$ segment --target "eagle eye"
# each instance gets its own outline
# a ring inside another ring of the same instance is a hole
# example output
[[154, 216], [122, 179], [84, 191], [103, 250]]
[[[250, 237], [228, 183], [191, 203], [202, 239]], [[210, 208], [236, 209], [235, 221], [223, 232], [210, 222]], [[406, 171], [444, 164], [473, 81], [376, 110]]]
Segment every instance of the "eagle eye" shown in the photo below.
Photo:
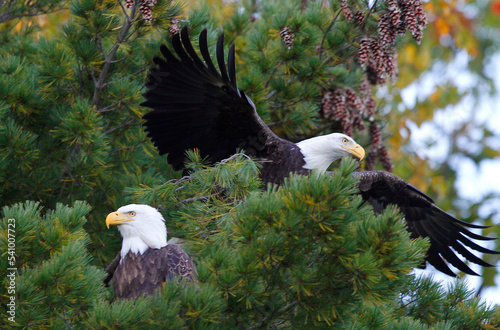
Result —
[[342, 141], [344, 144], [348, 142], [348, 139], [347, 138], [343, 138]]
[[136, 213], [135, 211], [131, 211], [127, 213], [132, 217], [133, 217], [137, 214]]

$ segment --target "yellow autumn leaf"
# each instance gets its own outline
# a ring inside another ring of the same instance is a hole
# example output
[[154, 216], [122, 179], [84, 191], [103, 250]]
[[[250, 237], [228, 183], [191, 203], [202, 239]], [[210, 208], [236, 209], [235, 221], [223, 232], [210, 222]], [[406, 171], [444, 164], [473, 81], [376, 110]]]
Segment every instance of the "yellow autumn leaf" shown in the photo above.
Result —
[[450, 33], [450, 27], [446, 21], [440, 17], [437, 17], [435, 23], [436, 29], [439, 35], [440, 36], [445, 35]]

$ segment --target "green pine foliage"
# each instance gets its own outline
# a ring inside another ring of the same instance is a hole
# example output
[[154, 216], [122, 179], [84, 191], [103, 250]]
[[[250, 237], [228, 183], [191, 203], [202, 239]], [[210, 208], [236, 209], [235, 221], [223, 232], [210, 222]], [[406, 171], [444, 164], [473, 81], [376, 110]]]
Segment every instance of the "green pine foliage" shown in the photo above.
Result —
[[[92, 257], [86, 247], [89, 242], [89, 236], [83, 228], [86, 221], [85, 217], [91, 209], [87, 203], [77, 202], [71, 207], [58, 204], [55, 210], [42, 211], [41, 203], [27, 202], [3, 208], [0, 240], [2, 248], [12, 241], [9, 228], [13, 228], [14, 237], [16, 278], [15, 295], [17, 304], [15, 324], [25, 327], [36, 327], [54, 326], [65, 327], [80, 322], [87, 312], [97, 300], [104, 298], [108, 294], [101, 284], [106, 275], [101, 268], [92, 264]], [[2, 305], [7, 305], [9, 298], [7, 290], [9, 281], [6, 276], [2, 276]], [[13, 268], [13, 264], [8, 264], [6, 257], [1, 259], [2, 274], [9, 268]], [[14, 324], [3, 317], [1, 321], [2, 328]], [[15, 226], [7, 226], [13, 222]], [[15, 218], [15, 222], [8, 221]]]
[[226, 222], [231, 236], [223, 232], [224, 240], [213, 238], [215, 242], [211, 249], [200, 251], [203, 261], [206, 257], [213, 262], [199, 264], [200, 280], [215, 283], [227, 298], [231, 313], [223, 323], [244, 327], [309, 326], [332, 326], [352, 316], [353, 311], [364, 306], [374, 306], [394, 300], [391, 291], [409, 281], [409, 271], [418, 264], [422, 257], [423, 241], [410, 241], [396, 212], [391, 210], [376, 218], [369, 207], [361, 205], [360, 197], [354, 195], [353, 180], [345, 179], [353, 169], [353, 163], [343, 166], [335, 176], [291, 177], [280, 190], [253, 191], [232, 213]]
[[41, 15], [55, 11], [61, 10], [68, 2], [67, 0], [37, 0], [35, 1], [3, 1], [0, 7], [1, 8], [0, 15], [0, 24], [7, 22], [7, 24], [10, 28], [12, 23], [16, 21], [20, 18]]
[[[2, 318], [0, 327], [65, 328], [178, 328], [213, 329], [241, 328], [450, 329], [494, 328], [500, 318], [460, 283], [446, 289], [430, 279], [413, 277], [410, 270], [422, 264], [427, 240], [410, 240], [397, 209], [390, 208], [378, 216], [356, 195], [355, 182], [349, 175], [357, 165], [345, 159], [334, 175], [291, 176], [282, 187], [264, 187], [258, 176], [260, 165], [242, 152], [211, 166], [194, 151], [187, 152], [190, 176], [174, 173], [147, 138], [140, 119], [148, 110], [140, 106], [147, 70], [162, 43], [168, 44], [172, 17], [177, 19], [179, 26], [189, 25], [195, 49], [199, 32], [207, 27], [212, 55], [218, 35], [224, 30], [227, 47], [235, 42], [239, 86], [251, 96], [264, 120], [281, 136], [293, 140], [338, 130], [340, 123], [326, 119], [320, 112], [322, 92], [347, 87], [357, 91], [365, 73], [355, 59], [360, 40], [364, 35], [377, 36], [377, 16], [387, 3], [377, 2], [362, 25], [346, 21], [336, 0], [328, 6], [321, 1], [239, 1], [221, 9], [205, 1], [183, 11], [183, 3], [159, 0], [154, 7], [152, 24], [143, 21], [137, 2], [129, 11], [122, 0], [76, 0], [59, 2], [40, 2], [39, 12], [66, 10], [70, 18], [49, 34], [36, 23], [17, 25], [33, 12], [21, 2], [15, 2], [18, 13], [0, 17], [0, 197], [3, 205], [0, 238], [2, 250], [0, 265], [3, 274], [8, 266], [9, 219], [15, 219], [16, 324]], [[199, 283], [195, 286], [167, 283], [161, 292], [133, 301], [113, 301], [112, 288], [104, 287], [104, 267], [118, 254], [121, 238], [117, 230], [105, 230], [105, 214], [131, 202], [149, 204], [160, 209], [166, 219], [169, 237], [179, 237], [198, 268]], [[9, 279], [2, 275], [0, 304], [7, 308]], [[279, 34], [285, 26], [294, 32], [294, 47], [288, 47]], [[368, 134], [360, 129], [355, 137], [363, 144]], [[358, 9], [368, 8], [364, 1], [351, 1]]]

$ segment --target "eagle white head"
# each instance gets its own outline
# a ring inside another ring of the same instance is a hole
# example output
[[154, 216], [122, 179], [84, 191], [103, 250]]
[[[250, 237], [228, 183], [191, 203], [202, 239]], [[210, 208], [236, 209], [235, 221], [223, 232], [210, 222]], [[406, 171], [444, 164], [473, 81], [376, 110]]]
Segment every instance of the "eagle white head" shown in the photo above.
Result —
[[329, 166], [335, 161], [345, 156], [353, 155], [361, 160], [365, 155], [365, 150], [350, 137], [344, 134], [338, 133], [333, 133], [331, 134], [319, 136], [304, 140], [298, 143], [297, 143], [304, 157], [305, 163], [304, 168], [312, 170], [317, 170], [321, 173], [326, 172]]
[[142, 254], [149, 248], [155, 249], [159, 249], [167, 245], [167, 231], [164, 218], [158, 210], [148, 205], [140, 204], [130, 204], [119, 208], [118, 210], [109, 214], [106, 219], [106, 224], [109, 230], [109, 225], [117, 225], [120, 232], [123, 238], [121, 253], [122, 258], [130, 251]]

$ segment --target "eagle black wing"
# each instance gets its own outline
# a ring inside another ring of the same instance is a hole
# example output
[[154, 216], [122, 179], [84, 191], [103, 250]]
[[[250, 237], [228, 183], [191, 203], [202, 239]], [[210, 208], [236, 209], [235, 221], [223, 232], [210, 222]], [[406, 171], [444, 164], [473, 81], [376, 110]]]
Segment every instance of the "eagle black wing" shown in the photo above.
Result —
[[199, 38], [199, 47], [203, 60], [198, 56], [189, 39], [187, 28], [185, 26], [180, 33], [172, 37], [172, 51], [163, 45], [160, 50], [164, 58], [155, 57], [156, 68], [151, 69], [148, 76], [147, 91], [144, 95], [146, 101], [141, 104], [153, 110], [144, 115], [146, 130], [160, 154], [168, 154], [167, 160], [177, 170], [184, 168], [185, 150], [197, 148], [202, 157], [208, 157], [213, 163], [232, 156], [240, 147], [248, 154], [264, 158], [268, 156], [268, 146], [290, 142], [278, 138], [259, 117], [253, 104], [243, 91], [237, 89], [235, 67], [235, 50], [234, 45], [230, 48], [227, 68], [224, 59], [223, 35], [217, 40], [216, 57], [219, 70], [214, 65], [209, 54], [206, 29], [202, 31]]
[[188, 254], [179, 246], [173, 244], [169, 244], [160, 249], [148, 249], [143, 254], [139, 254], [129, 251], [124, 258], [120, 258], [120, 254], [106, 270], [109, 274], [108, 278], [113, 279], [114, 297], [127, 299], [136, 298], [142, 295], [151, 295], [154, 291], [162, 286], [165, 281], [169, 281], [178, 278], [179, 281], [184, 278], [189, 282], [196, 282], [196, 272], [194, 264]]
[[172, 280], [176, 278], [180, 281], [184, 279], [188, 282], [197, 282], [197, 276], [195, 267], [191, 259], [187, 254], [180, 246], [173, 244], [168, 244], [165, 251], [162, 252], [167, 254], [167, 267], [165, 268], [164, 277], [167, 280]]
[[353, 174], [358, 180], [358, 186], [363, 199], [371, 204], [376, 212], [380, 212], [389, 204], [397, 205], [403, 214], [412, 238], [423, 237], [430, 237], [430, 247], [427, 253], [426, 260], [438, 270], [450, 276], [457, 276], [448, 266], [446, 261], [461, 271], [471, 275], [478, 275], [465, 264], [455, 253], [459, 254], [469, 261], [482, 266], [491, 267], [494, 266], [484, 261], [472, 253], [469, 249], [483, 253], [500, 254], [500, 252], [487, 249], [475, 243], [471, 239], [487, 241], [497, 239], [483, 236], [471, 232], [466, 228], [489, 228], [485, 226], [475, 225], [457, 219], [436, 206], [431, 198], [417, 188], [388, 172], [382, 171], [353, 172]]

